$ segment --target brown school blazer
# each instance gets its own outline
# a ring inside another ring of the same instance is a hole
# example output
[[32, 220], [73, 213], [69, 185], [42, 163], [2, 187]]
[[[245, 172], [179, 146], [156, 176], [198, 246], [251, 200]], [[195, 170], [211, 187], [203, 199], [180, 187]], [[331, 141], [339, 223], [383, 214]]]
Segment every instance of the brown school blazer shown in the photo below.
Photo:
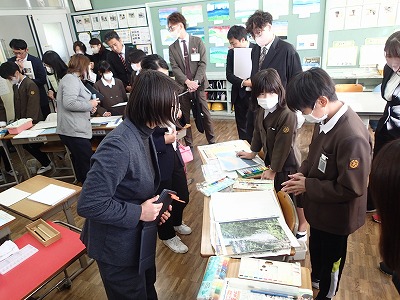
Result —
[[[206, 72], [207, 58], [205, 46], [201, 39], [197, 37], [189, 35], [189, 42], [188, 49], [190, 65], [190, 69], [192, 74], [193, 80], [198, 80], [200, 85], [199, 90], [203, 90], [209, 86], [209, 84], [206, 76]], [[170, 62], [175, 80], [180, 84], [184, 86], [187, 78], [185, 72], [185, 65], [184, 60], [181, 49], [179, 43], [182, 42], [178, 38], [174, 43], [169, 46], [169, 54]], [[200, 61], [191, 61], [191, 54], [196, 52], [200, 54]]]
[[[352, 233], [362, 226], [365, 221], [368, 179], [372, 156], [372, 147], [371, 138], [365, 125], [354, 111], [349, 107], [345, 114], [341, 116], [337, 123], [327, 134], [323, 132], [319, 133], [320, 128], [318, 124], [314, 127], [314, 132], [308, 155], [299, 170], [306, 178], [305, 182], [306, 192], [302, 201], [306, 218], [311, 227], [330, 233], [340, 235], [347, 235]], [[325, 172], [324, 174], [318, 167], [322, 153], [327, 158]]]

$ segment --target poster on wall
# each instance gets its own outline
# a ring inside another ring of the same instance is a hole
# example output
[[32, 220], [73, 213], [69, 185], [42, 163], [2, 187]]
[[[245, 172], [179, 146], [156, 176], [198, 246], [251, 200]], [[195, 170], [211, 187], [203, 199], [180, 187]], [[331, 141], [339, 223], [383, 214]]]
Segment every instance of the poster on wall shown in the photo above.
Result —
[[248, 17], [252, 15], [258, 8], [259, 10], [259, 1], [257, 0], [236, 0], [234, 9], [235, 13], [235, 18], [245, 23], [247, 21]]
[[145, 8], [138, 8], [140, 9], [136, 9], [137, 19], [137, 26], [147, 26], [147, 19], [146, 12]]
[[362, 10], [361, 21], [361, 27], [365, 28], [370, 27], [376, 27], [378, 23], [379, 5], [380, 4], [370, 4], [368, 5], [364, 5]]
[[108, 14], [109, 18], [109, 22], [111, 29], [119, 28], [118, 27], [118, 21], [117, 12], [109, 12]]
[[343, 30], [344, 29], [345, 17], [345, 8], [343, 7], [339, 7], [337, 8], [333, 8], [329, 10], [329, 31], [339, 30]]
[[111, 29], [109, 21], [109, 17], [108, 13], [99, 13], [101, 28], [102, 30]]
[[188, 26], [191, 26], [196, 27], [198, 23], [202, 23], [204, 22], [202, 9], [202, 5], [196, 5], [192, 6], [186, 6], [182, 7], [182, 13], [185, 17], [187, 21]]
[[167, 46], [171, 45], [177, 39], [166, 29], [161, 29], [160, 32], [161, 37], [161, 41], [162, 45]]
[[345, 29], [355, 29], [360, 28], [361, 24], [361, 20], [362, 6], [351, 6], [346, 8], [345, 25]]
[[318, 35], [319, 34], [311, 34], [307, 35], [298, 35], [297, 38], [296, 50], [313, 50], [317, 49]]
[[320, 11], [320, 0], [293, 0], [293, 14], [298, 14], [300, 19], [301, 18], [310, 17], [311, 12], [312, 13], [319, 13]]
[[383, 26], [394, 26], [395, 24], [396, 17], [397, 3], [392, 3], [388, 2], [390, 3], [382, 3], [380, 7], [379, 14], [378, 22], [378, 26], [382, 27]]
[[91, 19], [89, 15], [84, 15], [82, 16], [84, 29], [86, 31], [91, 31], [93, 30], [91, 22]]
[[229, 20], [229, 2], [227, 1], [221, 1], [219, 2], [212, 2], [207, 4], [207, 11], [208, 21], [214, 22], [214, 24], [219, 24], [223, 23], [224, 20]]
[[193, 36], [196, 36], [202, 39], [204, 43], [205, 39], [205, 36], [204, 27], [200, 27], [196, 26], [198, 27], [189, 27], [186, 29], [187, 33]]
[[167, 19], [170, 14], [174, 12], [178, 11], [178, 8], [176, 7], [172, 7], [174, 8], [161, 8], [158, 10], [158, 14], [160, 23], [160, 27], [161, 26], [167, 27]]
[[125, 11], [120, 11], [117, 13], [118, 19], [119, 28], [124, 28], [128, 27], [128, 21], [127, 16]]
[[137, 28], [132, 28], [130, 29], [131, 35], [131, 43], [135, 45], [138, 44], [146, 44], [151, 43], [150, 32], [149, 28], [147, 27], [141, 27]]
[[148, 44], [144, 45], [136, 45], [136, 48], [140, 50], [141, 50], [147, 54], [145, 55], [149, 55], [153, 54], [152, 52], [152, 48], [151, 44]]
[[210, 47], [210, 63], [215, 63], [217, 67], [222, 66], [224, 66], [226, 62], [228, 50], [229, 50], [228, 47]]
[[127, 10], [126, 13], [128, 25], [128, 27], [133, 27], [137, 26], [137, 14], [135, 9], [129, 9], [131, 10]]
[[289, 0], [263, 0], [263, 10], [268, 12], [272, 15], [273, 19], [274, 20], [278, 19], [281, 16], [289, 15]]
[[90, 17], [91, 17], [92, 29], [93, 30], [101, 30], [101, 26], [99, 14], [91, 14]]
[[75, 27], [77, 32], [80, 32], [85, 31], [83, 23], [83, 17], [81, 16], [74, 16], [74, 21]]
[[276, 21], [274, 22], [273, 23], [273, 29], [276, 36], [280, 37], [282, 39], [287, 39], [288, 33], [288, 21]]
[[210, 26], [209, 29], [208, 34], [209, 32], [209, 43], [219, 47], [223, 46], [224, 44], [228, 42], [227, 38], [227, 34], [229, 30], [230, 26]]
[[126, 28], [127, 29], [115, 29], [116, 32], [119, 36], [123, 43], [124, 44], [132, 43], [131, 42], [131, 38], [130, 29]]

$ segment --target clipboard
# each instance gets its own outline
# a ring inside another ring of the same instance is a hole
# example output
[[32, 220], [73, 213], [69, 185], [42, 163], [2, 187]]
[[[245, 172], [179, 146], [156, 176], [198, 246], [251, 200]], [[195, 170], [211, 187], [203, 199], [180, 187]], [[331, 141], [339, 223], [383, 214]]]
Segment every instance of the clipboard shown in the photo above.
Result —
[[84, 83], [85, 87], [89, 90], [92, 95], [95, 94], [96, 94], [96, 98], [100, 99], [99, 100], [99, 101], [103, 101], [105, 97], [96, 89], [91, 85], [87, 83]]

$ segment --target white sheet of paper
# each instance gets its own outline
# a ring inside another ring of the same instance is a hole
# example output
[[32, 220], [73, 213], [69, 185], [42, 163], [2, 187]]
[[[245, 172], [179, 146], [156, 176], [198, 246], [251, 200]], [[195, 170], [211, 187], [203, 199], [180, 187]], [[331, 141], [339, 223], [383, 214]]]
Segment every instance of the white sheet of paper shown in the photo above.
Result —
[[28, 196], [28, 199], [48, 205], [52, 206], [63, 200], [73, 193], [75, 192], [75, 190], [68, 188], [63, 187], [52, 184], [49, 184], [44, 188], [35, 193]]
[[91, 118], [91, 124], [103, 124], [111, 122], [115, 122], [117, 119], [121, 118], [120, 114], [119, 116], [101, 117], [95, 117]]
[[15, 217], [2, 210], [0, 210], [0, 226], [1, 226], [15, 219]]
[[252, 68], [251, 54], [252, 48], [234, 48], [234, 75], [242, 79], [246, 79], [250, 77]]
[[13, 137], [13, 139], [25, 138], [29, 138], [36, 137], [41, 134], [44, 130], [45, 129], [39, 129], [35, 130], [25, 130]]
[[125, 106], [127, 105], [127, 102], [120, 102], [122, 103], [118, 103], [112, 106], [112, 107], [116, 107]]
[[57, 127], [57, 121], [40, 121], [31, 128], [31, 130], [36, 130], [49, 128], [53, 128]]
[[0, 204], [7, 206], [10, 206], [23, 199], [29, 196], [31, 194], [30, 193], [20, 190], [16, 188], [12, 187], [12, 188], [6, 190], [0, 193]]

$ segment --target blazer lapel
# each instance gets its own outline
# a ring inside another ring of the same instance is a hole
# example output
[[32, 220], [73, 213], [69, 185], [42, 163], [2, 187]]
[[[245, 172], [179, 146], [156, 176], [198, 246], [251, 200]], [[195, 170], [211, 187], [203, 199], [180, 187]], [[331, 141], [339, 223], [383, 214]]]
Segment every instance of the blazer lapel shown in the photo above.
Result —
[[173, 48], [174, 50], [177, 54], [180, 59], [177, 61], [181, 70], [185, 70], [185, 65], [184, 60], [180, 46], [180, 42], [178, 38], [173, 44]]
[[266, 55], [262, 64], [262, 68], [260, 69], [266, 69], [269, 65], [270, 63], [273, 59], [277, 52], [276, 49], [277, 45], [279, 41], [279, 38], [277, 37], [276, 36], [268, 51]]

